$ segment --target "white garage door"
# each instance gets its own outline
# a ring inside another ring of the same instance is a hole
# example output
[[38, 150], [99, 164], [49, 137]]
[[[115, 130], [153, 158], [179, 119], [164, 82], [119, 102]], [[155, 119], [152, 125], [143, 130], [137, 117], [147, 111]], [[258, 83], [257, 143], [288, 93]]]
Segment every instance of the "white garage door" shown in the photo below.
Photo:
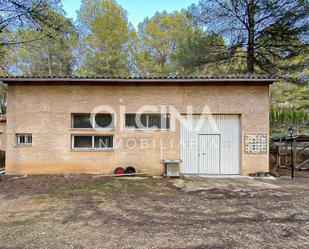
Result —
[[192, 116], [182, 116], [186, 119], [181, 125], [181, 153], [182, 165], [181, 169], [182, 173], [193, 174], [222, 174], [226, 175], [231, 174], [240, 174], [240, 120], [239, 115], [194, 115]]

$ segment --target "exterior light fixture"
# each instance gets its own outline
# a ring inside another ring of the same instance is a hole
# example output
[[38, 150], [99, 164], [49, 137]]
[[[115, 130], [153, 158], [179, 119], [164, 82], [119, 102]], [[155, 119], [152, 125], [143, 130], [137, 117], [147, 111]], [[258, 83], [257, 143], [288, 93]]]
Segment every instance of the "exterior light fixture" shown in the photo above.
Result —
[[288, 130], [289, 136], [292, 137], [294, 132], [294, 128], [293, 127], [289, 127]]

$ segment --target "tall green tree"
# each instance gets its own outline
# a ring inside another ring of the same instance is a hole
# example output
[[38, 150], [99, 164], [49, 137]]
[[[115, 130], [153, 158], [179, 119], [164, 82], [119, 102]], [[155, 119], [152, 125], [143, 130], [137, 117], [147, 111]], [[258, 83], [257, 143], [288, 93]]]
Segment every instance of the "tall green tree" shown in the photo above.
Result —
[[[247, 72], [252, 73], [257, 72], [276, 73], [280, 72], [281, 62], [284, 60], [290, 60], [304, 53], [304, 49], [308, 46], [309, 17], [309, 1], [303, 0], [249, 0], [245, 1], [241, 0], [202, 0], [196, 5], [192, 5], [189, 10], [192, 15], [200, 24], [204, 25], [209, 30], [221, 33], [229, 43], [229, 47], [231, 51], [238, 51], [234, 48], [240, 48], [246, 51]], [[297, 70], [302, 71], [305, 65], [303, 61], [298, 61]]]
[[80, 36], [79, 45], [79, 58], [80, 63], [77, 70], [77, 74], [84, 75], [123, 76], [128, 76], [130, 67], [130, 45], [131, 33], [132, 31], [127, 19], [127, 12], [113, 0], [84, 0], [78, 14], [78, 20]]
[[61, 4], [61, 0], [0, 0], [0, 33], [10, 30], [11, 31], [15, 31], [21, 28], [33, 28], [37, 30], [37, 36], [31, 40], [27, 40], [15, 39], [20, 37], [13, 36], [7, 37], [3, 40], [0, 40], [0, 46], [7, 46], [31, 42], [35, 40], [39, 40], [44, 37], [48, 36], [52, 36], [55, 31], [63, 31], [62, 23], [55, 22], [55, 17], [54, 13], [50, 11], [51, 8], [55, 12], [62, 13]]
[[[60, 45], [60, 37], [66, 37], [72, 32], [72, 26], [67, 19], [63, 16], [64, 14], [60, 0], [0, 0], [0, 74], [14, 74], [29, 73], [37, 74], [38, 72], [43, 73], [49, 72], [49, 74], [60, 72], [62, 70], [45, 70], [44, 64], [48, 64], [47, 60], [39, 59], [48, 56], [42, 55], [47, 53], [47, 47], [51, 47], [54, 52], [49, 52], [53, 58], [54, 64], [62, 64], [59, 60], [59, 56], [54, 56], [56, 52], [66, 54], [71, 52], [65, 45]], [[53, 49], [57, 43], [59, 49]], [[41, 64], [41, 68], [37, 66], [33, 64]], [[37, 56], [33, 56], [36, 52]]]
[[291, 84], [284, 82], [275, 82], [271, 87], [271, 89], [272, 105], [277, 108], [286, 108], [303, 109], [308, 112], [309, 112], [309, 82], [303, 85], [295, 84]]
[[270, 118], [271, 130], [272, 136], [283, 135], [287, 133], [289, 127], [294, 127], [292, 128], [296, 129], [296, 134], [308, 133], [309, 117], [309, 113], [304, 110], [305, 109], [299, 109], [283, 107], [279, 108], [274, 106], [273, 105], [270, 111]]
[[[36, 40], [30, 43], [16, 44], [16, 53], [17, 59], [15, 67], [20, 74], [33, 76], [44, 75], [52, 76], [59, 75], [72, 75], [75, 60], [73, 56], [73, 50], [76, 43], [77, 36], [74, 30], [73, 25], [70, 20], [66, 18], [61, 14], [50, 9], [49, 11], [53, 12], [54, 17], [53, 18], [55, 23], [57, 23], [65, 28], [66, 32], [58, 32], [50, 36], [43, 37], [42, 39]], [[18, 40], [31, 40], [38, 36], [40, 31], [32, 28], [25, 29], [19, 29], [16, 35]]]
[[270, 124], [271, 132], [272, 136], [282, 136], [287, 135], [287, 129], [292, 126], [294, 128], [300, 133], [305, 133], [306, 135], [309, 131], [309, 89], [309, 85], [308, 81], [303, 84], [296, 84], [284, 82], [278, 82], [274, 83], [271, 87], [271, 101]]
[[181, 70], [181, 73], [187, 75], [189, 74], [194, 75], [215, 74], [232, 73], [241, 73], [245, 71], [245, 66], [244, 59], [239, 56], [241, 55], [245, 56], [244, 50], [238, 49], [240, 51], [234, 51], [234, 53], [238, 53], [239, 57], [235, 58], [230, 56], [228, 49], [222, 36], [213, 32], [209, 32], [198, 29], [192, 34], [183, 38], [178, 47], [177, 55], [179, 70]]
[[[13, 65], [15, 61], [16, 57], [12, 56], [12, 55], [14, 51], [14, 47], [12, 46], [0, 46], [0, 75], [6, 75], [10, 74], [11, 68]], [[14, 34], [10, 31], [6, 29], [1, 32], [0, 33], [0, 42], [5, 42], [3, 41], [11, 40], [14, 36]]]
[[182, 40], [192, 34], [197, 27], [195, 23], [187, 16], [184, 13], [176, 11], [171, 13], [164, 11], [162, 12], [157, 12], [153, 17], [145, 19], [138, 27], [138, 37], [137, 41], [140, 46], [134, 51], [136, 52], [135, 56], [136, 66], [140, 75], [159, 76], [166, 76], [178, 74], [178, 69], [177, 50]]

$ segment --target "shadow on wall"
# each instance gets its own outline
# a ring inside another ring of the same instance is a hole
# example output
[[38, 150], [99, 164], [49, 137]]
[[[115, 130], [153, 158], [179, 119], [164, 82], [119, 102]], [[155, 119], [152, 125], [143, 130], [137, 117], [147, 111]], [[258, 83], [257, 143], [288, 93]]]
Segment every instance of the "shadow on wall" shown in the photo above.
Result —
[[4, 168], [5, 166], [5, 151], [0, 150], [0, 168]]

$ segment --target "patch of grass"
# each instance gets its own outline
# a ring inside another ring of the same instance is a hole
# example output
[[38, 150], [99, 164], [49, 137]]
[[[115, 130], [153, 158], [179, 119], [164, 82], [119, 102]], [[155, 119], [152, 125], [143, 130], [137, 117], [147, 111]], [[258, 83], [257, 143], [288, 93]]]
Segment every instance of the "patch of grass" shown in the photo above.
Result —
[[41, 216], [35, 216], [37, 217], [28, 218], [23, 220], [10, 222], [8, 225], [11, 226], [27, 226], [32, 225], [36, 223], [37, 223], [38, 219]]
[[48, 199], [49, 196], [46, 194], [38, 194], [31, 196], [31, 199], [39, 201], [42, 201]]
[[146, 188], [147, 186], [147, 184], [141, 180], [136, 180], [138, 181], [132, 180], [118, 180], [118, 188], [121, 189], [122, 189], [127, 192], [136, 192], [141, 191], [141, 190]]
[[78, 185], [74, 185], [67, 188], [69, 190], [77, 191], [84, 190], [110, 190], [114, 188], [117, 188], [117, 185], [112, 183], [89, 183], [91, 184]]
[[69, 197], [75, 194], [81, 193], [86, 191], [101, 192], [123, 191], [128, 192], [136, 192], [141, 191], [144, 189], [151, 187], [158, 182], [158, 180], [148, 179], [139, 180], [123, 179], [113, 179], [112, 181], [108, 182], [98, 182], [86, 184], [66, 186], [61, 188], [56, 189], [52, 194], [55, 196], [62, 197]]

